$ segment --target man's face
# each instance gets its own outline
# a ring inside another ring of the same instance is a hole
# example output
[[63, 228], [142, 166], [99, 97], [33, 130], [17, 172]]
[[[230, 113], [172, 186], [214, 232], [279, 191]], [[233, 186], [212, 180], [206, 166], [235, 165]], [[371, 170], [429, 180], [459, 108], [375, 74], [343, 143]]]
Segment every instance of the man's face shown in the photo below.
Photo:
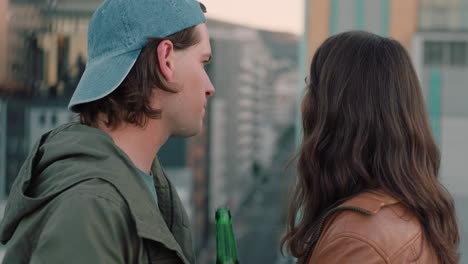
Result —
[[215, 90], [205, 70], [205, 65], [211, 60], [211, 49], [208, 30], [205, 24], [199, 24], [195, 28], [200, 39], [199, 43], [186, 49], [175, 52], [174, 69], [174, 82], [178, 93], [168, 95], [162, 103], [163, 117], [171, 135], [177, 137], [187, 137], [195, 135], [201, 131], [203, 120], [205, 115], [208, 97], [214, 94]]

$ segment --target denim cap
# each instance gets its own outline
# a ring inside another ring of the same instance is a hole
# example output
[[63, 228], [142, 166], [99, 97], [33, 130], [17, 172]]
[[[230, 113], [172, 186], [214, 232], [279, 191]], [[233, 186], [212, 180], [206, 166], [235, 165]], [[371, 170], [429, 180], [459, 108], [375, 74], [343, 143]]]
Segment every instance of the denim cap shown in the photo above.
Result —
[[148, 37], [166, 37], [189, 27], [205, 22], [205, 17], [198, 1], [194, 0], [106, 0], [95, 12], [91, 19], [88, 30], [88, 59], [85, 70], [68, 106], [69, 110], [77, 112], [76, 106], [80, 104], [94, 101], [102, 98], [113, 92], [123, 81], [135, 63], [142, 49], [146, 45]]

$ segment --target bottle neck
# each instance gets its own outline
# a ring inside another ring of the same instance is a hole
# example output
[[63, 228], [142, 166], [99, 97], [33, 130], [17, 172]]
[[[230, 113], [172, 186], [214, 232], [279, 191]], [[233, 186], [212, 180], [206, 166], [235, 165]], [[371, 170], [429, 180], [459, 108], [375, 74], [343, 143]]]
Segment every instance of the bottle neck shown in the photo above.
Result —
[[225, 221], [219, 219], [216, 224], [216, 230], [217, 252], [217, 264], [237, 264], [238, 262], [237, 248], [232, 225], [231, 220]]

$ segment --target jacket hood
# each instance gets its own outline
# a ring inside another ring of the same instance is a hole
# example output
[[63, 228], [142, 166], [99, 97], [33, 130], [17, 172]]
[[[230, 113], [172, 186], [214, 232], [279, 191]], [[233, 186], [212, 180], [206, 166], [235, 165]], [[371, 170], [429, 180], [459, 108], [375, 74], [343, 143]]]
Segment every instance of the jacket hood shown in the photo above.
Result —
[[[115, 168], [115, 159], [118, 155], [109, 155], [109, 151], [115, 152], [119, 151], [113, 143], [112, 138], [102, 131], [76, 123], [72, 123], [60, 127], [43, 135], [33, 148], [20, 170], [12, 187], [0, 228], [0, 238], [2, 243], [6, 243], [11, 237], [21, 219], [25, 216], [33, 212], [51, 200], [64, 191], [81, 182], [96, 177], [96, 175], [109, 174], [108, 168]], [[90, 167], [89, 164], [96, 164]]]
[[[159, 242], [178, 253], [185, 263], [190, 263], [193, 258], [190, 246], [184, 244], [181, 237], [172, 233], [165, 223], [173, 222], [172, 215], [176, 212], [185, 212], [175, 189], [163, 172], [156, 156], [151, 169], [154, 176], [155, 185], [161, 198], [158, 207], [135, 166], [128, 156], [119, 148], [115, 145], [112, 139], [108, 134], [101, 130], [74, 122], [59, 127], [43, 135], [33, 148], [22, 167], [12, 187], [0, 228], [0, 241], [4, 244], [9, 241], [23, 218], [37, 210], [68, 189], [84, 181], [95, 179], [99, 179], [107, 182], [113, 186], [126, 202], [137, 228], [138, 235], [143, 238]], [[163, 215], [159, 208], [167, 212]], [[167, 195], [171, 199], [163, 199]], [[181, 249], [181, 243], [185, 245]]]

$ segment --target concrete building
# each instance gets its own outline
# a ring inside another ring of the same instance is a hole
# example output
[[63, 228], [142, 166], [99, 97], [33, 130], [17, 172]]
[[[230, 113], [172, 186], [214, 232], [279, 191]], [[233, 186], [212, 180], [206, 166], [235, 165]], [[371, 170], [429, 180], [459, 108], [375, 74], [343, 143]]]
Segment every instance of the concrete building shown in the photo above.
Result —
[[44, 82], [40, 93], [45, 94], [50, 93], [49, 88], [54, 87], [56, 95], [62, 95], [66, 97], [70, 97], [84, 69], [87, 56], [87, 31], [89, 22], [94, 11], [100, 4], [103, 0], [92, 0], [78, 1], [64, 0], [59, 2], [51, 8], [43, 9], [44, 22], [48, 30], [41, 35], [40, 40], [40, 44], [47, 58], [44, 65]]
[[9, 8], [9, 0], [0, 0], [0, 86], [6, 81], [7, 73], [7, 46], [8, 42]]
[[462, 29], [464, 30], [468, 29], [468, 2], [465, 0], [420, 0], [419, 19], [419, 29], [424, 30], [457, 31]]
[[307, 50], [309, 61], [316, 49], [328, 36], [350, 30], [364, 30], [386, 36], [390, 36], [398, 40], [408, 49], [411, 47], [411, 40], [412, 36], [417, 29], [418, 19], [417, 13], [419, 6], [419, 1], [415, 0], [332, 0], [328, 1], [316, 0], [310, 0], [307, 5], [309, 8], [306, 25], [308, 49]]
[[211, 210], [213, 214], [216, 207], [227, 203], [234, 211], [239, 206], [253, 182], [253, 168], [256, 162], [260, 162], [260, 154], [263, 150], [260, 138], [267, 134], [263, 115], [269, 103], [268, 98], [272, 90], [267, 80], [272, 58], [258, 31], [250, 28], [227, 24], [211, 20], [207, 22], [211, 34], [213, 55], [215, 59], [210, 66], [209, 73], [216, 90], [216, 95], [212, 100], [210, 115], [210, 186]]
[[[468, 87], [468, 0], [431, 1], [421, 0], [419, 28], [413, 39], [413, 59], [419, 76], [421, 80], [429, 111], [433, 130], [440, 147], [442, 160], [440, 173], [442, 181], [454, 197], [462, 233], [462, 240], [460, 252], [466, 252], [468, 248], [468, 209], [465, 204], [468, 200], [468, 192], [464, 186], [468, 186], [465, 167], [468, 161], [467, 156], [468, 143], [466, 135], [468, 135]], [[468, 263], [468, 255], [462, 254], [461, 263]]]
[[291, 117], [294, 117], [296, 113], [296, 106], [297, 90], [293, 88], [295, 88], [299, 82], [298, 78], [299, 74], [296, 69], [295, 71], [285, 72], [279, 75], [276, 80], [274, 84], [275, 95], [276, 93], [274, 107], [272, 110], [274, 114], [273, 118], [276, 124], [279, 129], [285, 129], [294, 123], [294, 119]]
[[32, 94], [33, 90], [32, 87], [38, 84], [35, 82], [41, 78], [41, 67], [42, 55], [37, 45], [37, 33], [42, 30], [42, 19], [40, 13], [40, 9], [36, 6], [23, 4], [14, 2], [11, 2], [4, 5], [5, 10], [2, 10], [5, 14], [4, 18], [6, 23], [1, 26], [0, 32], [5, 38], [1, 41], [5, 44], [0, 50], [0, 54], [3, 58], [1, 67], [3, 74], [2, 82], [0, 82], [3, 92], [11, 93], [16, 92], [12, 90], [20, 90], [21, 93]]
[[87, 42], [87, 27], [92, 14], [103, 0], [86, 0], [77, 2], [69, 0], [55, 1], [37, 1], [33, 4], [29, 1], [14, 0], [10, 2], [2, 0], [0, 11], [4, 13], [1, 17], [5, 19], [7, 23], [0, 23], [0, 34], [1, 38], [0, 55], [2, 63], [0, 67], [0, 85], [3, 90], [23, 90], [22, 94], [45, 97], [70, 96], [85, 66], [87, 54], [86, 50]]

